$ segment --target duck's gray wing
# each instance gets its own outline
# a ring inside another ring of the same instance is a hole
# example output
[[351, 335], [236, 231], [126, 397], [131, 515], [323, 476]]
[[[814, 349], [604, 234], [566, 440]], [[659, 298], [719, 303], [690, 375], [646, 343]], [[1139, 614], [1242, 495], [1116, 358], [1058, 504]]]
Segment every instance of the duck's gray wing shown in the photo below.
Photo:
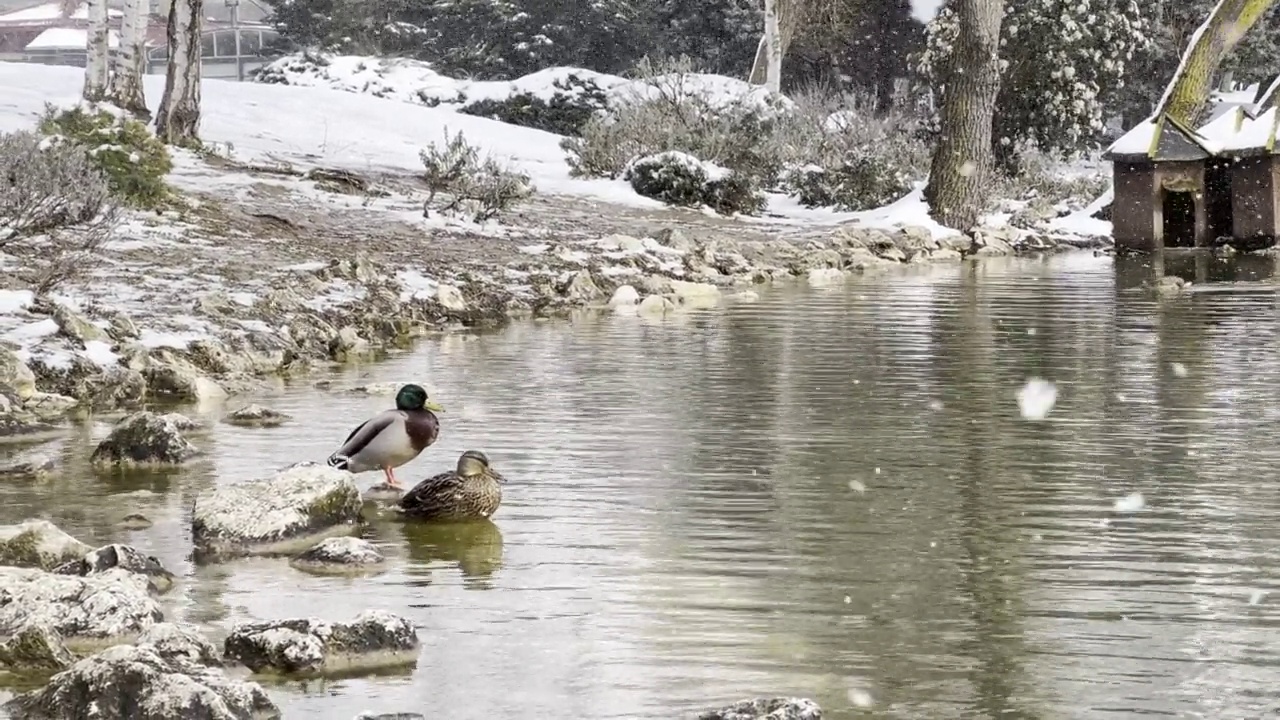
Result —
[[380, 413], [354, 429], [349, 435], [342, 446], [329, 457], [328, 464], [339, 469], [346, 469], [350, 459], [354, 457], [364, 449], [383, 431], [405, 416], [399, 410], [389, 410]]

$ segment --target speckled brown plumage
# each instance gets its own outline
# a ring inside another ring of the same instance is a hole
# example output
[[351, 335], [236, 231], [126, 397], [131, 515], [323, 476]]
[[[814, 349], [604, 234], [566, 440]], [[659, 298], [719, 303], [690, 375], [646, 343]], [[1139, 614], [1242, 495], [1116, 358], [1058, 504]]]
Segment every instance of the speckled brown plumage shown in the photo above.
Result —
[[502, 499], [501, 485], [505, 480], [502, 475], [490, 467], [487, 456], [478, 451], [466, 451], [459, 459], [457, 468], [431, 477], [419, 483], [400, 499], [398, 506], [406, 515], [422, 519], [454, 520], [488, 518], [498, 509]]

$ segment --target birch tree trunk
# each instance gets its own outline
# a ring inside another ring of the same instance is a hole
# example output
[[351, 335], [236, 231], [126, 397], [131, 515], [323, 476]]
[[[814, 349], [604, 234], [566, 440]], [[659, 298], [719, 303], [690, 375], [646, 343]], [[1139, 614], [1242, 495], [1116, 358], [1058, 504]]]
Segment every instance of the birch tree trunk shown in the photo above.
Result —
[[1165, 113], [1192, 127], [1196, 127], [1203, 118], [1212, 87], [1212, 77], [1222, 61], [1236, 46], [1240, 40], [1270, 7], [1275, 4], [1276, 0], [1219, 0], [1213, 11], [1192, 37], [1183, 55], [1179, 67], [1156, 108], [1155, 117]]
[[150, 5], [149, 0], [124, 0], [124, 4], [120, 43], [113, 65], [107, 95], [115, 105], [138, 117], [149, 118], [142, 79], [145, 72], [146, 54], [146, 33], [148, 25]]
[[200, 38], [203, 10], [203, 0], [173, 0], [167, 26], [167, 39], [169, 52], [165, 90], [157, 113], [156, 134], [167, 143], [182, 146], [192, 146], [198, 144], [201, 93], [200, 84], [201, 77]]
[[82, 95], [85, 100], [95, 102], [102, 99], [106, 90], [108, 78], [109, 34], [107, 0], [88, 0], [87, 11], [88, 27], [86, 45], [86, 69]]
[[[773, 4], [777, 14], [780, 40], [779, 63], [786, 53], [795, 34], [801, 19], [802, 9], [801, 4], [808, 0], [774, 0]], [[766, 3], [766, 33], [762, 35], [748, 80], [751, 85], [767, 85], [769, 66], [768, 43], [768, 3]]]
[[932, 158], [930, 175], [925, 194], [935, 220], [945, 226], [967, 232], [977, 225], [993, 162], [992, 149], [992, 122], [1000, 81], [998, 49], [1004, 10], [1004, 0], [956, 0], [960, 26], [954, 49], [945, 67], [943, 97], [940, 113], [940, 136]]
[[765, 30], [763, 40], [766, 49], [767, 69], [765, 84], [768, 91], [772, 93], [780, 93], [781, 62], [783, 54], [781, 32], [778, 13], [778, 5], [781, 0], [765, 0]]

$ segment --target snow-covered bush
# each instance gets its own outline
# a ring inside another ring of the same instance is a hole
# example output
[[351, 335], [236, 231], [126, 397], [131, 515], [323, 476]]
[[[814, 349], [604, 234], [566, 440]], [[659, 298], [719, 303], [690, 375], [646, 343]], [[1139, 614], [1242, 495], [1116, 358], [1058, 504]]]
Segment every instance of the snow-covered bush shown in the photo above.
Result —
[[479, 150], [468, 143], [460, 131], [451, 137], [446, 128], [444, 147], [431, 143], [419, 154], [424, 166], [423, 179], [429, 194], [424, 204], [423, 213], [427, 217], [440, 192], [448, 196], [448, 202], [438, 205], [437, 210], [446, 213], [466, 212], [476, 222], [482, 222], [497, 216], [501, 212], [527, 199], [535, 192], [528, 175], [508, 169], [492, 157], [481, 158]]
[[73, 277], [88, 266], [87, 260], [109, 236], [114, 227], [116, 214], [107, 178], [82, 147], [59, 138], [43, 137], [34, 131], [0, 134], [0, 225], [0, 247], [23, 258], [17, 277], [38, 292], [44, 292]]
[[770, 142], [780, 118], [792, 107], [790, 101], [741, 82], [691, 72], [687, 58], [660, 64], [643, 63], [636, 70], [642, 77], [635, 85], [616, 91], [609, 99], [609, 108], [586, 123], [580, 137], [568, 138], [561, 142], [572, 171], [578, 175], [616, 178], [637, 157], [676, 150], [751, 176], [758, 185], [767, 187], [775, 184], [785, 162]]
[[164, 178], [173, 168], [167, 147], [142, 123], [129, 117], [103, 109], [86, 109], [79, 106], [60, 111], [51, 106], [47, 106], [38, 128], [47, 136], [64, 139], [83, 148], [92, 162], [105, 173], [112, 194], [128, 205], [141, 208], [158, 208], [170, 195]]
[[465, 104], [458, 110], [463, 113], [490, 118], [514, 125], [529, 127], [567, 136], [580, 136], [583, 128], [591, 119], [604, 111], [608, 105], [605, 90], [592, 80], [570, 74], [567, 78], [553, 80], [555, 91], [549, 101], [530, 92], [518, 93], [501, 100], [483, 99]]
[[842, 211], [860, 211], [886, 205], [900, 198], [911, 190], [911, 176], [893, 164], [888, 158], [863, 151], [852, 152], [843, 162], [827, 167], [812, 165], [796, 168], [787, 174], [784, 183], [789, 193], [807, 207], [830, 207]]
[[629, 163], [623, 171], [623, 176], [638, 194], [672, 205], [686, 207], [708, 206], [719, 213], [727, 215], [738, 213], [753, 215], [765, 209], [765, 199], [760, 189], [749, 176], [705, 162], [690, 154], [678, 151], [667, 151], [639, 157]]
[[992, 197], [1001, 199], [994, 209], [1011, 211], [1010, 223], [1020, 227], [1033, 227], [1046, 220], [1083, 209], [1106, 191], [1112, 181], [1106, 162], [1066, 164], [1032, 148], [1018, 151], [1018, 163], [1014, 172], [998, 177], [996, 186], [992, 190]]

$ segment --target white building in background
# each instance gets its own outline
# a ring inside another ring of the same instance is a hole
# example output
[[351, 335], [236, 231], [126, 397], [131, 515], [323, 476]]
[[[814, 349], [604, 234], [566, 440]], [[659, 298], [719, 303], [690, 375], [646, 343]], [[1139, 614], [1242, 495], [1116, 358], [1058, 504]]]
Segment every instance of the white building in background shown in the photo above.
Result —
[[[84, 67], [87, 36], [87, 5], [79, 0], [60, 0], [55, 2], [32, 3], [0, 13], [0, 60]], [[267, 23], [269, 8], [258, 0], [213, 0], [205, 5], [206, 14], [201, 41], [202, 75], [209, 78], [243, 79], [276, 56], [270, 48], [279, 36]], [[153, 7], [147, 31], [148, 60], [147, 73], [164, 74], [168, 56], [166, 35], [167, 15], [172, 0], [158, 0]], [[109, 0], [110, 49], [114, 51], [119, 45], [118, 32], [122, 13], [113, 0]], [[17, 4], [15, 0], [0, 0], [11, 9]]]

